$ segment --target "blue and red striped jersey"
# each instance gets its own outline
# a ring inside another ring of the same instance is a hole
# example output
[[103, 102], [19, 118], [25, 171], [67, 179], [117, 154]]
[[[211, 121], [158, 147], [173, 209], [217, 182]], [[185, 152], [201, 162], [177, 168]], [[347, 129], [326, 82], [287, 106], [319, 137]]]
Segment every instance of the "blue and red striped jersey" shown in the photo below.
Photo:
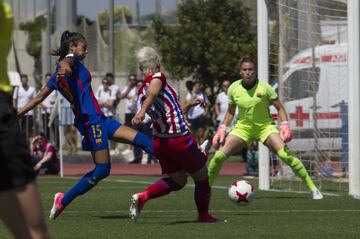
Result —
[[72, 74], [66, 77], [67, 78], [57, 79], [57, 73], [59, 66], [57, 64], [56, 70], [51, 79], [46, 86], [49, 88], [54, 89], [60, 92], [71, 104], [72, 108], [75, 118], [75, 122], [82, 118], [87, 118], [94, 115], [103, 116], [103, 113], [95, 97], [91, 86], [91, 82], [92, 78], [90, 73], [88, 69], [82, 64], [77, 56], [73, 54], [70, 54], [65, 57], [71, 58], [73, 61]]

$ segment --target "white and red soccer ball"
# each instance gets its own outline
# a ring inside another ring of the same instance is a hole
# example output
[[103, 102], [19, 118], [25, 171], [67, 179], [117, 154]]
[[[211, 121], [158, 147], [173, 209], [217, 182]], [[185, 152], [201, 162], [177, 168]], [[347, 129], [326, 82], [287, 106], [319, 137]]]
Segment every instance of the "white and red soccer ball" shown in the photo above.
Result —
[[252, 184], [249, 182], [245, 180], [238, 180], [233, 182], [229, 188], [228, 193], [229, 200], [236, 204], [240, 206], [244, 206], [249, 204], [253, 199], [255, 196], [255, 190]]

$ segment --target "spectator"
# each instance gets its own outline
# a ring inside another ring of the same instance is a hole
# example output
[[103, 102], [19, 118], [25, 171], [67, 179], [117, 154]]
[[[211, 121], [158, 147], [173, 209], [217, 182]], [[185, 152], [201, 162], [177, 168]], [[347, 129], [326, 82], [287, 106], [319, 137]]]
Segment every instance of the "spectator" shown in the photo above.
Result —
[[[17, 111], [20, 111], [28, 102], [34, 98], [36, 94], [35, 89], [35, 88], [29, 85], [28, 82], [28, 76], [25, 74], [21, 74], [21, 84], [14, 94], [14, 106], [16, 107]], [[19, 119], [20, 127], [21, 131], [25, 133], [26, 138], [32, 137], [33, 133], [33, 110], [30, 110], [30, 111], [26, 113], [22, 119]]]
[[[105, 116], [111, 119], [115, 119], [116, 112], [115, 110], [116, 92], [112, 91], [109, 79], [110, 78], [106, 77], [102, 80], [102, 85], [100, 86], [96, 92], [95, 96], [98, 101], [100, 107]], [[111, 155], [114, 154], [115, 145], [114, 141], [111, 141], [110, 146], [111, 149], [110, 152]]]
[[328, 152], [326, 153], [326, 157], [324, 161], [319, 161], [318, 164], [319, 172], [319, 176], [324, 177], [333, 177], [333, 168], [331, 158], [331, 154], [332, 153]]
[[[57, 97], [57, 93], [58, 92], [54, 91], [39, 105], [42, 107], [41, 112], [43, 129], [45, 130], [45, 137], [48, 139], [53, 139], [53, 142], [56, 142], [56, 145], [58, 145], [57, 142], [58, 142], [57, 137], [57, 131], [56, 126], [53, 122], [49, 128], [50, 115], [53, 112]], [[42, 83], [44, 87], [51, 78], [51, 74], [47, 73], [44, 78]]]
[[[120, 90], [119, 86], [115, 84], [115, 79], [114, 75], [110, 72], [108, 72], [107, 74], [106, 72], [105, 78], [107, 78], [109, 82], [109, 86], [111, 90], [115, 96], [116, 98], [114, 102], [114, 103], [115, 113], [117, 108], [117, 107], [120, 101], [120, 95], [121, 97]], [[115, 115], [116, 118], [118, 118], [117, 112]]]
[[[151, 120], [149, 116], [147, 115], [145, 117], [149, 117], [144, 120], [145, 122], [141, 124], [135, 125], [133, 126], [135, 130], [136, 130], [145, 134], [151, 138], [152, 138]], [[142, 163], [142, 161], [144, 154], [143, 150], [140, 147], [134, 146], [133, 152], [134, 156], [134, 159], [128, 163], [134, 164], [132, 163]], [[147, 154], [147, 163], [157, 163], [157, 159], [153, 155]], [[143, 84], [143, 80], [138, 80], [137, 83], [137, 87], [136, 85], [137, 91], [138, 91]], [[139, 99], [137, 99], [136, 110], [137, 113], [141, 108]]]
[[[103, 96], [101, 97], [109, 98], [108, 95], [110, 91], [111, 93], [111, 101], [108, 101], [110, 99], [106, 99], [107, 103], [105, 104], [108, 106], [102, 108], [103, 111], [106, 111], [105, 115], [109, 115], [110, 118], [118, 120], [119, 118], [117, 110], [117, 107], [120, 101], [120, 90], [119, 86], [114, 83], [114, 75], [110, 72], [108, 72], [103, 79], [102, 83], [97, 90], [95, 94], [96, 97]], [[116, 149], [116, 142], [112, 141], [111, 142], [111, 146], [110, 155], [118, 154], [119, 153]], [[103, 94], [105, 86], [104, 87], [104, 82], [105, 80], [106, 87], [107, 89], [105, 94], [108, 96], [101, 95]], [[109, 105], [109, 102], [113, 102], [111, 103]]]
[[219, 125], [223, 120], [228, 108], [228, 99], [227, 90], [230, 84], [230, 81], [228, 80], [223, 80], [221, 84], [221, 89], [219, 93], [216, 98], [215, 107], [216, 120], [216, 124], [215, 127], [217, 128]]
[[37, 173], [50, 174], [58, 174], [60, 170], [60, 164], [55, 147], [50, 143], [48, 141], [44, 133], [40, 133], [39, 135], [35, 136], [32, 140], [31, 145], [32, 161], [34, 169]]
[[115, 116], [115, 105], [114, 103], [116, 99], [116, 92], [113, 92], [111, 88], [110, 87], [110, 83], [109, 79], [105, 77], [102, 81], [102, 84], [98, 89], [95, 96], [98, 101], [100, 107], [105, 116], [109, 118], [114, 118]]
[[194, 106], [195, 107], [190, 108], [187, 115], [192, 131], [197, 138], [198, 142], [203, 142], [205, 139], [205, 132], [208, 122], [208, 117], [207, 119], [209, 101], [205, 93], [203, 92], [201, 83], [197, 81], [198, 82], [195, 82], [193, 86], [192, 91], [187, 94], [186, 99], [187, 103], [192, 100], [194, 99], [198, 99], [202, 101], [202, 104]]
[[77, 131], [75, 126], [73, 125], [68, 125], [66, 128], [65, 138], [67, 143], [68, 143], [69, 149], [68, 147], [68, 152], [69, 154], [76, 153], [77, 151]]
[[246, 167], [247, 175], [252, 176], [258, 176], [258, 158], [259, 160], [258, 151], [258, 145], [257, 141], [253, 141], [249, 147], [246, 154]]
[[[125, 99], [125, 120], [124, 124], [129, 127], [134, 127], [131, 123], [132, 118], [135, 116], [136, 110], [136, 104], [137, 94], [136, 90], [137, 78], [135, 74], [130, 74], [128, 80], [128, 84], [121, 92], [120, 96], [120, 100]], [[129, 145], [128, 145], [127, 149], [122, 152], [123, 155], [131, 154], [133, 146]]]

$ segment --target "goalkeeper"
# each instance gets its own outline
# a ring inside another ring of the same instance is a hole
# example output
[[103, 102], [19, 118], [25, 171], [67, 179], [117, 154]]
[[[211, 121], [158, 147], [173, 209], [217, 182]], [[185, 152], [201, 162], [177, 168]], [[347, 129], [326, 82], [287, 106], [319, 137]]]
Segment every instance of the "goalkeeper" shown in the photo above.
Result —
[[[254, 140], [259, 140], [271, 150], [284, 162], [291, 167], [295, 174], [301, 178], [311, 192], [313, 199], [322, 199], [323, 196], [314, 183], [305, 168], [303, 164], [292, 152], [286, 145], [292, 138], [292, 134], [287, 121], [287, 115], [284, 107], [278, 98], [276, 93], [269, 84], [256, 78], [255, 65], [255, 61], [248, 55], [241, 59], [239, 64], [241, 79], [232, 83], [228, 90], [228, 100], [229, 106], [223, 121], [212, 140], [213, 147], [217, 147], [220, 143], [220, 149], [216, 151], [209, 163], [208, 169], [209, 181], [212, 186], [224, 161], [230, 156], [237, 152], [241, 147], [246, 146]], [[278, 112], [281, 121], [280, 130], [280, 134], [270, 114], [269, 109], [269, 105], [274, 105]], [[237, 106], [239, 111], [237, 120], [234, 128], [230, 130], [228, 127], [231, 123]]]

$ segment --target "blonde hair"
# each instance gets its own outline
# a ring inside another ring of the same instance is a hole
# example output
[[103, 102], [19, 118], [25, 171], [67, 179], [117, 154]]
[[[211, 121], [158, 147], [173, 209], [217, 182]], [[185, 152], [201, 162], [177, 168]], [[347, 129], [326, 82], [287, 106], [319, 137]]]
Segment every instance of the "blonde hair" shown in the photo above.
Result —
[[151, 71], [159, 70], [160, 68], [160, 58], [156, 50], [150, 47], [143, 47], [137, 52], [136, 57], [139, 64], [139, 66], [140, 70], [144, 73]]

